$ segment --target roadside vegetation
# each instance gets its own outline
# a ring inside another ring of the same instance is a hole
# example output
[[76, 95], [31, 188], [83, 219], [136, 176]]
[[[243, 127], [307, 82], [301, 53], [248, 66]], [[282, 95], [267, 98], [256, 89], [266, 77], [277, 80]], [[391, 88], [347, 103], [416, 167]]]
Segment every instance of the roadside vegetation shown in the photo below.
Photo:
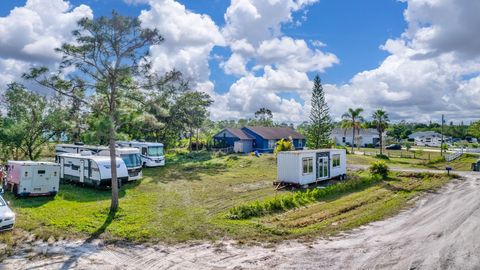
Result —
[[[275, 192], [272, 185], [276, 171], [276, 162], [273, 155], [264, 155], [260, 157], [216, 154], [203, 151], [195, 153], [182, 152], [168, 155], [167, 166], [144, 170], [144, 180], [127, 184], [119, 192], [120, 208], [113, 217], [109, 212], [110, 192], [66, 184], [62, 184], [58, 195], [54, 198], [32, 198], [15, 200], [8, 192], [6, 197], [17, 214], [17, 222], [15, 231], [1, 234], [1, 241], [10, 245], [21, 242], [33, 235], [35, 239], [54, 240], [74, 238], [100, 238], [109, 241], [117, 241], [177, 243], [192, 240], [215, 240], [227, 238], [242, 242], [263, 241], [276, 241], [299, 237], [309, 239], [319, 236], [327, 236], [393, 215], [410, 203], [412, 198], [423, 192], [440, 187], [450, 179], [446, 175], [392, 173], [384, 180], [366, 171], [350, 173], [349, 180], [323, 188], [297, 192], [285, 191]], [[243, 206], [258, 205], [264, 208], [257, 214], [247, 214], [231, 220], [233, 210]]]

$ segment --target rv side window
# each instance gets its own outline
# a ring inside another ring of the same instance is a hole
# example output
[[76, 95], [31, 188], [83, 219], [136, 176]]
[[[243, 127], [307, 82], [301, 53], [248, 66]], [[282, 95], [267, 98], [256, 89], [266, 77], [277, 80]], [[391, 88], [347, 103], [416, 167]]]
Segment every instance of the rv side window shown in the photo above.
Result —
[[337, 167], [340, 166], [340, 156], [339, 154], [335, 154], [332, 156], [333, 162], [332, 160], [333, 166], [333, 167]]
[[36, 173], [41, 174], [45, 174], [45, 170], [38, 170], [38, 172]]
[[145, 148], [142, 148], [142, 155], [147, 155], [147, 148], [143, 147]]
[[79, 170], [80, 166], [72, 164], [71, 166], [72, 170]]
[[311, 157], [307, 158], [303, 158], [302, 161], [303, 170], [303, 174], [311, 174], [313, 171], [313, 158]]
[[96, 163], [92, 163], [91, 165], [92, 171], [94, 171], [98, 172], [99, 170], [98, 165]]

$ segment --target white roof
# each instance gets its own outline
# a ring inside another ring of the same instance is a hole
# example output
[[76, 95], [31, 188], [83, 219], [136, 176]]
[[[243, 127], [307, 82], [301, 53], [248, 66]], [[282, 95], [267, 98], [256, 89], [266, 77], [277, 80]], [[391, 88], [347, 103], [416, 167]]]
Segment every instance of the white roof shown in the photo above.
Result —
[[[89, 159], [98, 162], [110, 162], [110, 157], [108, 156], [89, 155], [85, 155], [73, 153], [66, 153], [58, 155], [61, 157], [68, 157], [84, 159]], [[119, 161], [120, 161], [124, 162], [119, 158], [117, 156], [116, 160]]]
[[[140, 150], [138, 148], [128, 147], [116, 147], [116, 153], [121, 154], [136, 153], [140, 153]], [[100, 152], [110, 152], [109, 149], [105, 149]]]
[[139, 145], [156, 146], [163, 146], [163, 143], [155, 142], [149, 142], [133, 141], [117, 141], [117, 144], [134, 144]]
[[276, 154], [294, 154], [294, 155], [311, 153], [328, 152], [337, 152], [346, 151], [343, 149], [325, 148], [323, 149], [319, 149], [303, 150], [285, 151], [279, 152]]

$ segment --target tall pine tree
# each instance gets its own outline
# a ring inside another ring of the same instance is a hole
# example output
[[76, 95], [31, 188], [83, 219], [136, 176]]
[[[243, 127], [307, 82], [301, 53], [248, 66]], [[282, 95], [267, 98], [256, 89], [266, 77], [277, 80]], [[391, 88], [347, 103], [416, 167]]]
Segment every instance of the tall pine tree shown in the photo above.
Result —
[[317, 74], [314, 79], [314, 84], [312, 92], [311, 106], [310, 119], [310, 123], [307, 136], [308, 138], [307, 144], [309, 148], [316, 149], [323, 147], [326, 147], [329, 143], [329, 137], [333, 128], [332, 120], [329, 113], [329, 108], [325, 100], [324, 92], [319, 75]]

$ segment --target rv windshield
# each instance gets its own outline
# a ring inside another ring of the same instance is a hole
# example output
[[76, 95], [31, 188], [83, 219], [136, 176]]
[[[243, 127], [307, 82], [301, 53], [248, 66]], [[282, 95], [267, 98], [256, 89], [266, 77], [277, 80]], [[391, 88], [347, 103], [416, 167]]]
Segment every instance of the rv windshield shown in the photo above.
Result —
[[127, 168], [138, 167], [142, 166], [141, 165], [141, 161], [140, 156], [138, 153], [132, 153], [128, 154], [121, 154], [121, 157], [123, 161], [124, 161]]
[[157, 156], [162, 156], [164, 155], [163, 150], [163, 146], [149, 146], [148, 149], [148, 156], [159, 157]]
[[6, 203], [0, 195], [0, 207], [6, 206]]

